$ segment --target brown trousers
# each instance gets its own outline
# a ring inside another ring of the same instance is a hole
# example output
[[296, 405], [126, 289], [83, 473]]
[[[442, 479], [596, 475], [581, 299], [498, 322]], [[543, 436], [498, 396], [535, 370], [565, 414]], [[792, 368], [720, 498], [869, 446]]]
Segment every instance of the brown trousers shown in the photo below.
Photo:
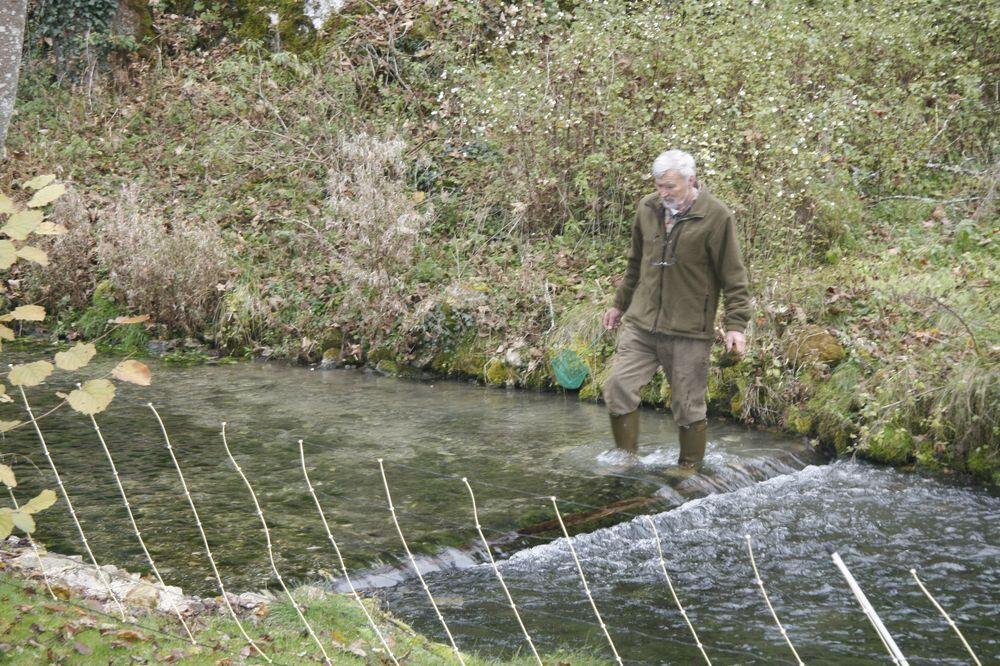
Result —
[[706, 397], [707, 379], [712, 341], [651, 333], [626, 322], [620, 335], [610, 374], [603, 387], [603, 396], [611, 415], [624, 415], [637, 409], [640, 401], [640, 389], [650, 381], [658, 367], [662, 367], [671, 388], [672, 398], [671, 409], [676, 425], [681, 426], [704, 420], [707, 414]]

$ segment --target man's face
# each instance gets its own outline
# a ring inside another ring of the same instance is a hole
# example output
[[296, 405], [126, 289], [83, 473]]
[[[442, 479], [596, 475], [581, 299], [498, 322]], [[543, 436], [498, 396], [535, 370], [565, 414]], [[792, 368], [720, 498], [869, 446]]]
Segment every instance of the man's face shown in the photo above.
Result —
[[661, 176], [653, 179], [658, 193], [664, 205], [674, 208], [678, 208], [687, 202], [694, 184], [694, 177], [684, 177], [678, 170], [670, 170]]

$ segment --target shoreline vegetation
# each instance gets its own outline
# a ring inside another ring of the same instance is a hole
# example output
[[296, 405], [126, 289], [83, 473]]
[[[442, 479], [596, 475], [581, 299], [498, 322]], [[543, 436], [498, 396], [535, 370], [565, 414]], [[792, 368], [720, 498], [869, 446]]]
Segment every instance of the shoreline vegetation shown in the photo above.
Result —
[[[3, 295], [6, 306], [41, 303], [51, 315], [35, 332], [56, 343], [95, 339], [115, 317], [148, 313], [151, 323], [115, 331], [104, 343], [124, 352], [211, 350], [222, 355], [368, 368], [391, 375], [468, 377], [489, 385], [556, 390], [548, 361], [564, 348], [579, 352], [591, 370], [579, 398], [597, 401], [615, 341], [599, 325], [623, 270], [633, 207], [649, 188], [648, 163], [664, 147], [683, 147], [698, 159], [700, 182], [735, 209], [755, 300], [745, 359], [714, 356], [709, 389], [711, 414], [808, 438], [828, 453], [966, 475], [978, 482], [1000, 484], [1000, 359], [998, 157], [1000, 7], [976, 2], [765, 3], [680, 1], [667, 8], [623, 2], [529, 2], [349, 3], [306, 39], [288, 2], [275, 30], [252, 20], [268, 2], [165, 2], [153, 4], [154, 37], [81, 79], [31, 35], [2, 172], [7, 191], [40, 173], [54, 173], [71, 187], [48, 215], [70, 232], [46, 242], [48, 267], [12, 268]], [[642, 394], [646, 405], [669, 405], [669, 389], [659, 374]], [[713, 48], [692, 47], [691, 33]]]

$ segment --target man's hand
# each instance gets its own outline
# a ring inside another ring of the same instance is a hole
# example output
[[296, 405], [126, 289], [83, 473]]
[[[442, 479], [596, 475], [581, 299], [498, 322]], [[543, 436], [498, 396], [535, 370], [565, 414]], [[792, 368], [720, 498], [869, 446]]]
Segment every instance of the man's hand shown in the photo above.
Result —
[[613, 307], [606, 311], [603, 317], [602, 324], [606, 330], [612, 330], [617, 329], [620, 323], [623, 312], [615, 307]]
[[725, 348], [726, 352], [732, 351], [741, 356], [744, 354], [746, 342], [744, 334], [737, 331], [727, 331], [725, 338]]

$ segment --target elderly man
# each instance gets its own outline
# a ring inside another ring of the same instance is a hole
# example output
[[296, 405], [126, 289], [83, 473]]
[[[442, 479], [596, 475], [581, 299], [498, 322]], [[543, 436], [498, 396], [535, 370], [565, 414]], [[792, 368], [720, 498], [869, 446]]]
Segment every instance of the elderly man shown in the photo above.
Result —
[[699, 469], [706, 447], [706, 390], [711, 346], [714, 338], [716, 314], [720, 293], [724, 296], [725, 349], [742, 355], [745, 347], [744, 331], [750, 314], [748, 276], [741, 257], [733, 213], [712, 195], [697, 188], [695, 162], [691, 155], [679, 150], [668, 150], [656, 157], [651, 171], [656, 189], [639, 202], [631, 232], [631, 247], [624, 279], [615, 296], [614, 305], [603, 315], [604, 328], [617, 329], [624, 315], [625, 326], [620, 334], [610, 376], [602, 389], [617, 446], [632, 453], [637, 452], [639, 392], [661, 365], [672, 390], [671, 410], [679, 431], [680, 447], [679, 466]]

